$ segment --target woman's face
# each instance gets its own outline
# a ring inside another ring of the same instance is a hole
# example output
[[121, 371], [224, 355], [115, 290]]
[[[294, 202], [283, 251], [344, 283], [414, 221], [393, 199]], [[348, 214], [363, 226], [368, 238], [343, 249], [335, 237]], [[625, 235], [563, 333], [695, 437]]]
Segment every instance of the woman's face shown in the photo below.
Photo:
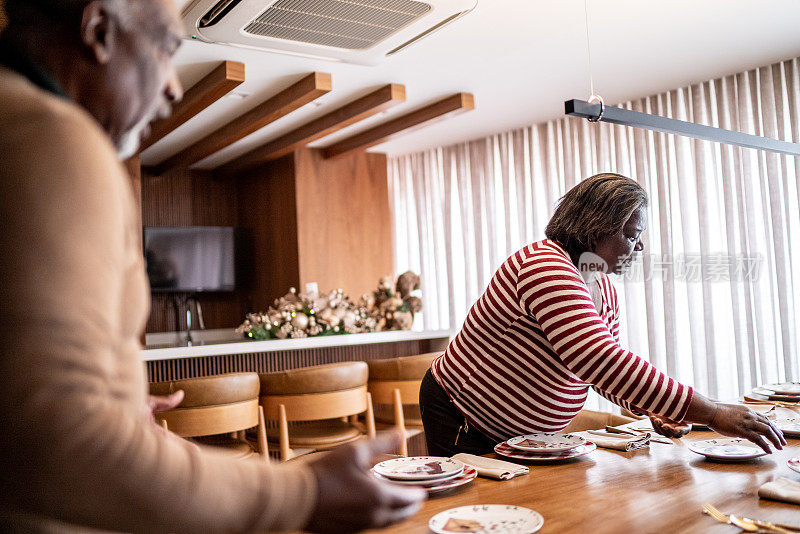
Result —
[[623, 274], [634, 260], [636, 256], [644, 247], [641, 236], [646, 227], [647, 219], [647, 211], [643, 208], [636, 209], [623, 226], [619, 233], [606, 236], [600, 239], [596, 244], [593, 252], [602, 258], [608, 267], [607, 273]]

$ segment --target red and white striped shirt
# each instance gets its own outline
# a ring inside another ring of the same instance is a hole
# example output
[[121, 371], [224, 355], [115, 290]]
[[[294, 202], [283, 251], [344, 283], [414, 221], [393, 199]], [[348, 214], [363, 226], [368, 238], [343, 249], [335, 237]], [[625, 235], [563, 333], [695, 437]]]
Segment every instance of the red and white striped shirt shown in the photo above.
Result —
[[647, 362], [618, 345], [619, 313], [616, 291], [606, 274], [598, 277], [603, 300], [602, 309], [598, 314], [585, 282], [564, 249], [553, 241], [544, 240], [524, 247], [505, 261], [493, 277], [485, 292], [472, 307], [461, 330], [450, 343], [446, 352], [431, 365], [433, 375], [468, 421], [486, 435], [501, 440], [534, 431], [556, 432], [564, 428], [583, 406], [590, 386], [606, 398], [628, 409], [650, 412], [678, 421], [683, 420], [694, 391], [659, 371]]

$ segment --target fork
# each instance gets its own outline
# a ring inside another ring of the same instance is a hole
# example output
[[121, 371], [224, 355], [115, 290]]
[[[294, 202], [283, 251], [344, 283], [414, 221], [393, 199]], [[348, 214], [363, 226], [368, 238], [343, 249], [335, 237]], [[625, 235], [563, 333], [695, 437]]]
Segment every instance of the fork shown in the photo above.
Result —
[[726, 515], [709, 503], [703, 504], [703, 512], [720, 522], [734, 525], [747, 532], [765, 532], [771, 534], [796, 534], [798, 530], [790, 530], [779, 525], [761, 521], [738, 517], [732, 514], [730, 516]]
[[709, 503], [705, 503], [702, 508], [703, 512], [721, 523], [730, 524], [737, 526], [743, 530], [750, 532], [757, 532], [761, 529], [755, 525], [751, 524], [744, 524], [747, 526], [742, 526], [736, 523], [732, 520], [732, 516], [730, 517], [726, 515]]

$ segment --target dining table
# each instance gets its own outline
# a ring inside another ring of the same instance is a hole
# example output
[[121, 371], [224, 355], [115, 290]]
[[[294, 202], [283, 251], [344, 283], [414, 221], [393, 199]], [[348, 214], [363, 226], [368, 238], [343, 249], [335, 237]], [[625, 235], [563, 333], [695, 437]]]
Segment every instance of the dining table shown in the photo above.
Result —
[[[703, 504], [710, 503], [725, 513], [773, 522], [800, 526], [800, 505], [758, 498], [758, 490], [761, 485], [781, 477], [800, 480], [800, 475], [789, 468], [786, 462], [793, 457], [800, 457], [800, 439], [787, 437], [787, 445], [769, 455], [743, 462], [727, 463], [709, 460], [687, 448], [692, 442], [720, 437], [716, 432], [693, 429], [689, 434], [668, 444], [651, 442], [649, 447], [628, 452], [599, 448], [585, 456], [555, 463], [514, 461], [529, 466], [529, 474], [505, 481], [500, 481], [479, 477], [467, 485], [438, 494], [432, 494], [417, 513], [403, 522], [381, 530], [385, 534], [419, 534], [429, 532], [428, 523], [433, 516], [448, 509], [464, 506], [495, 504], [521, 506], [538, 512], [545, 518], [540, 533], [658, 533], [668, 532], [735, 533], [741, 531], [737, 527], [720, 523], [701, 512]], [[779, 417], [798, 417], [796, 410], [776, 408]], [[494, 458], [508, 459], [492, 454]]]

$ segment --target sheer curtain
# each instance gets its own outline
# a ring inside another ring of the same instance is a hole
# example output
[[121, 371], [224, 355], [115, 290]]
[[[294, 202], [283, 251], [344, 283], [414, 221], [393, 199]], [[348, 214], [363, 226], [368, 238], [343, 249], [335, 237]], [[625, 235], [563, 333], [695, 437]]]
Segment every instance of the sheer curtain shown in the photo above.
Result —
[[[638, 180], [651, 195], [645, 253], [625, 277], [614, 277], [622, 309], [621, 343], [669, 374], [713, 398], [732, 399], [760, 383], [800, 378], [797, 350], [800, 294], [800, 158], [790, 157], [609, 124], [591, 124], [581, 119], [565, 118], [456, 145], [389, 159], [389, 186], [394, 215], [396, 272], [410, 269], [422, 274], [424, 328], [457, 330], [496, 269], [512, 253], [527, 243], [544, 238], [544, 229], [558, 199], [580, 180], [599, 172], [618, 172]], [[796, 142], [800, 141], [800, 61], [795, 59], [622, 104], [629, 109]]]

